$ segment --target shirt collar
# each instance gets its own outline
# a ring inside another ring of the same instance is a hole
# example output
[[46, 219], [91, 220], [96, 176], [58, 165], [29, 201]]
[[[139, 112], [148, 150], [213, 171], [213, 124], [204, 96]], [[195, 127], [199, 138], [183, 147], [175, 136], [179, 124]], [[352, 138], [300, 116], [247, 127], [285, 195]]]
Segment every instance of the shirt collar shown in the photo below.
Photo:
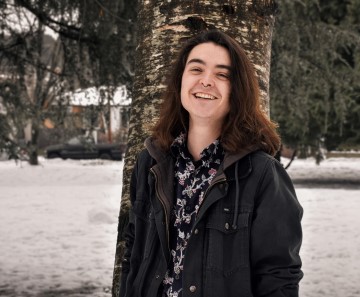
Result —
[[[175, 157], [180, 156], [184, 159], [187, 160], [192, 160], [193, 162], [193, 158], [189, 152], [187, 146], [187, 134], [185, 133], [181, 133], [172, 143], [170, 148], [171, 152]], [[201, 152], [200, 156], [200, 160], [205, 161], [210, 160], [210, 161], [220, 157], [222, 160], [223, 154], [224, 156], [224, 151], [221, 145], [219, 138], [218, 138]]]

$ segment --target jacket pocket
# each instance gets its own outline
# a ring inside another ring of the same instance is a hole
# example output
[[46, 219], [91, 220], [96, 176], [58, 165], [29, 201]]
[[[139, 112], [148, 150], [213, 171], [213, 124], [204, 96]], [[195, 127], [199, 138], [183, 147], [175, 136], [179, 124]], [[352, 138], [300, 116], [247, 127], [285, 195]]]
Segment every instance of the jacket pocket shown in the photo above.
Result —
[[232, 223], [233, 225], [234, 213], [224, 212], [222, 213], [214, 213], [210, 216], [206, 225], [208, 236], [207, 268], [211, 270], [219, 273], [226, 277], [230, 276], [242, 267], [245, 267], [249, 265], [249, 224], [250, 212], [240, 212], [237, 217], [237, 221], [236, 228], [233, 228]]

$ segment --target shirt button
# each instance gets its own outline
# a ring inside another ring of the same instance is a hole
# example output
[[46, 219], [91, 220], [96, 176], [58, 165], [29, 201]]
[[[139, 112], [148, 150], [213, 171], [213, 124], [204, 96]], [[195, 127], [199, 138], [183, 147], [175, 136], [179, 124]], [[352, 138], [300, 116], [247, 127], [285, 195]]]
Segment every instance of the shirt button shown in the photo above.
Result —
[[194, 293], [196, 290], [197, 289], [196, 286], [193, 285], [189, 287], [190, 292]]
[[197, 229], [195, 229], [194, 232], [195, 235], [199, 233], [199, 230]]

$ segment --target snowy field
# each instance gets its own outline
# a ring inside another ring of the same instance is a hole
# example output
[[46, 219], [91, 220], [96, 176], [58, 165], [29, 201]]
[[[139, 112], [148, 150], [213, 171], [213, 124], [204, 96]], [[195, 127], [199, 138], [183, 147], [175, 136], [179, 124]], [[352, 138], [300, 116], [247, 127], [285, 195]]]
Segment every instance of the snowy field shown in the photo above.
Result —
[[[17, 164], [7, 161], [0, 162], [0, 296], [9, 297], [50, 297], [64, 296], [77, 297], [84, 296], [95, 297], [110, 296], [117, 229], [117, 218], [119, 210], [123, 162], [105, 161], [69, 161], [41, 159], [41, 166], [31, 167], [25, 163]], [[305, 211], [303, 222], [304, 241], [302, 250], [303, 268], [305, 276], [301, 284], [301, 297], [360, 297], [360, 291], [360, 159], [327, 159], [320, 166], [316, 166], [314, 160], [295, 160], [288, 171], [296, 184], [298, 197]]]

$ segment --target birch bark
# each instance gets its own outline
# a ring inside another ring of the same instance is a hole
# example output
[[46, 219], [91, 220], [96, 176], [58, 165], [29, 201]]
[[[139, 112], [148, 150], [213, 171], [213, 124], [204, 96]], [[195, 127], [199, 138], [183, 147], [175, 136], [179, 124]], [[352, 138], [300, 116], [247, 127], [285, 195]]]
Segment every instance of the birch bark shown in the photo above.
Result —
[[205, 0], [194, 1], [186, 0], [140, 0], [138, 6], [138, 27], [137, 31], [138, 41], [135, 56], [135, 76], [133, 90], [133, 96], [128, 143], [128, 149], [125, 160], [123, 179], [123, 189], [120, 210], [112, 292], [113, 296], [118, 296], [121, 268], [120, 266], [124, 248], [124, 244], [122, 236], [128, 220], [128, 211], [130, 206], [129, 197], [129, 182], [131, 173], [137, 153], [142, 149], [144, 140], [149, 134], [149, 128], [157, 121], [161, 99], [161, 95], [165, 87], [164, 82], [166, 75], [173, 60], [184, 41], [190, 37], [204, 30], [219, 29], [227, 33], [239, 41], [253, 63], [260, 83], [262, 105], [265, 112], [269, 112], [269, 81], [271, 44], [276, 8], [275, 0], [240, 0], [236, 1], [226, 0], [209, 1]]

